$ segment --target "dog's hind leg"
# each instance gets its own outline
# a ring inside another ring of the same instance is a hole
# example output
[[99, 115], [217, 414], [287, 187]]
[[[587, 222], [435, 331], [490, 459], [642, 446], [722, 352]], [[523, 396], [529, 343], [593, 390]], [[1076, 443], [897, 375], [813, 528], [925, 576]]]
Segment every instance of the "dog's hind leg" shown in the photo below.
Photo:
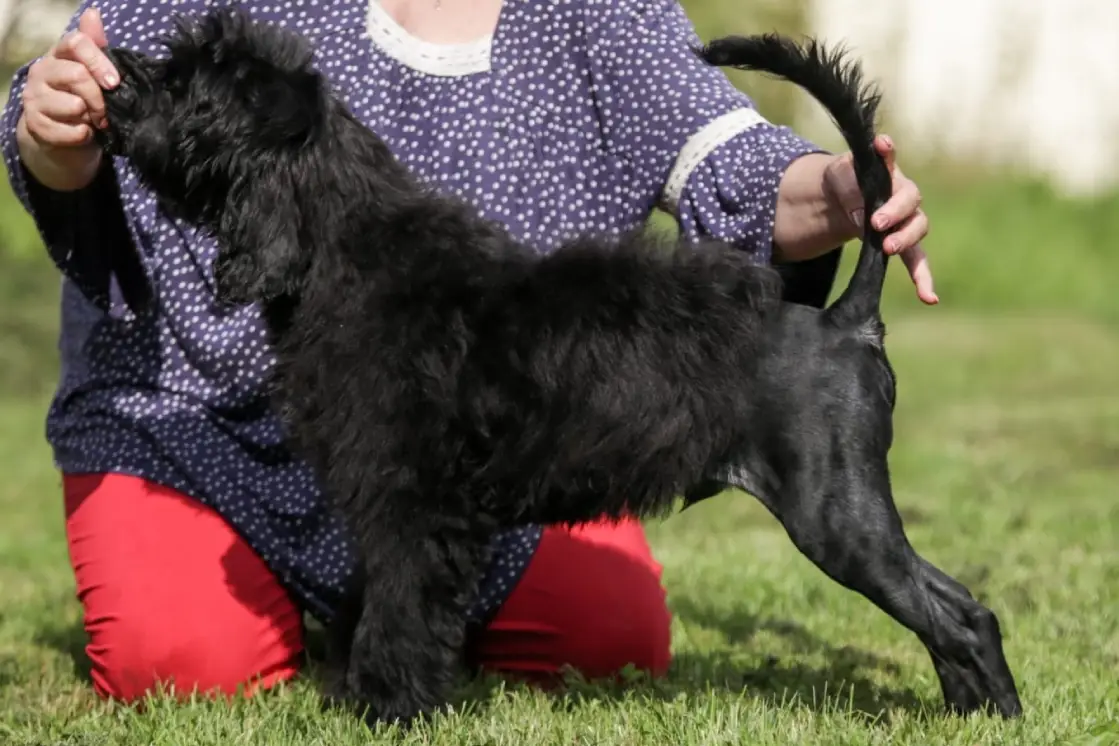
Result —
[[385, 525], [366, 549], [362, 565], [367, 579], [345, 669], [342, 697], [360, 709], [364, 708], [368, 723], [399, 721], [406, 726], [414, 717], [429, 715], [448, 701], [456, 674], [463, 669], [468, 604], [472, 601], [477, 579], [489, 553], [488, 543], [458, 531], [434, 530], [420, 525]]
[[[916, 559], [921, 563], [928, 583], [935, 593], [952, 597], [956, 605], [971, 611], [971, 616], [989, 627], [981, 632], [980, 637], [996, 641], [994, 646], [989, 645], [987, 666], [995, 670], [1002, 670], [1013, 688], [1013, 679], [1002, 652], [1001, 635], [995, 615], [977, 602], [966, 587], [940, 570], [919, 555]], [[972, 669], [955, 665], [952, 661], [944, 658], [932, 647], [928, 646], [935, 670], [941, 683], [943, 695], [948, 708], [957, 713], [964, 714], [983, 709], [986, 705], [983, 699], [983, 686]], [[1017, 709], [1021, 709], [1019, 702]]]
[[965, 587], [919, 556], [908, 541], [891, 494], [886, 464], [861, 459], [857, 466], [847, 461], [850, 454], [836, 452], [816, 454], [812, 461], [832, 467], [820, 469], [805, 467], [788, 479], [775, 499], [763, 499], [800, 551], [834, 580], [866, 597], [901, 624], [912, 630], [930, 651], [948, 708], [962, 714], [989, 708], [1006, 718], [1021, 714], [1021, 705], [1014, 680], [1005, 658], [999, 624], [994, 613], [974, 599]]

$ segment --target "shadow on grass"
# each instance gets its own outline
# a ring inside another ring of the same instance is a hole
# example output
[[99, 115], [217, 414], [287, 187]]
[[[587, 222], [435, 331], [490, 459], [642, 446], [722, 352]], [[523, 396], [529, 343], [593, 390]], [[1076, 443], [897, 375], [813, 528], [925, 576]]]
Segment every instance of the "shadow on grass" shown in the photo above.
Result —
[[[802, 709], [821, 715], [847, 714], [863, 721], [870, 727], [889, 725], [895, 713], [903, 712], [912, 719], [926, 720], [937, 716], [937, 703], [922, 700], [911, 688], [899, 689], [878, 684], [858, 670], [865, 654], [841, 649], [835, 658], [818, 667], [800, 663], [785, 664], [771, 657], [760, 667], [743, 667], [719, 653], [684, 653], [677, 656], [668, 675], [659, 680], [637, 673], [629, 673], [619, 682], [589, 682], [571, 675], [562, 687], [553, 687], [550, 692], [553, 711], [570, 711], [591, 702], [619, 707], [624, 702], [672, 702], [684, 695], [693, 707], [705, 697], [723, 694], [759, 702], [771, 708]], [[453, 702], [457, 711], [472, 710], [483, 714], [496, 704], [495, 693], [509, 686], [509, 682], [491, 674], [475, 678], [459, 692]]]
[[[769, 706], [805, 708], [820, 713], [845, 713], [875, 721], [889, 721], [894, 711], [922, 717], [938, 708], [940, 702], [924, 701], [911, 689], [887, 685], [881, 681], [904, 673], [894, 661], [869, 651], [831, 644], [797, 622], [754, 614], [736, 605], [713, 604], [701, 594], [685, 592], [672, 595], [673, 613], [685, 627], [711, 631], [724, 640], [712, 650], [689, 649], [678, 654], [667, 677], [653, 680], [639, 674], [623, 676], [623, 682], [587, 682], [569, 677], [562, 688], [554, 689], [556, 707], [564, 708], [585, 700], [612, 702], [631, 701], [635, 697], [668, 702], [679, 698], [721, 693], [762, 702]], [[90, 664], [85, 652], [86, 634], [79, 620], [43, 613], [44, 624], [34, 633], [33, 643], [56, 650], [72, 659], [77, 675], [89, 682]], [[598, 568], [628, 579], [628, 589], [642, 582], [660, 589], [660, 580], [647, 566], [608, 546], [593, 546]], [[304, 637], [308, 680], [321, 692], [325, 634], [320, 625], [309, 623]], [[503, 682], [493, 676], [477, 677], [460, 691], [457, 704], [470, 704], [480, 699], [492, 701], [494, 692]], [[244, 584], [238, 578], [235, 556], [225, 556], [230, 591], [265, 618], [269, 609], [252, 606], [261, 600], [240, 593]], [[788, 658], [780, 658], [763, 648], [773, 636], [781, 640], [778, 649]]]
[[20, 681], [20, 677], [18, 671], [18, 663], [14, 657], [10, 655], [0, 655], [0, 691], [4, 690]]
[[[936, 703], [923, 701], [912, 688], [898, 688], [882, 685], [872, 678], [871, 673], [898, 671], [897, 664], [865, 651], [847, 647], [837, 648], [814, 636], [801, 626], [791, 621], [739, 615], [730, 624], [736, 644], [747, 644], [750, 637], [763, 630], [790, 639], [797, 654], [824, 659], [820, 665], [782, 659], [773, 655], [766, 656], [761, 664], [745, 664], [735, 660], [730, 650], [688, 651], [676, 655], [668, 676], [661, 680], [639, 679], [635, 694], [667, 702], [683, 695], [695, 696], [721, 692], [761, 702], [770, 707], [804, 708], [819, 714], [846, 713], [874, 722], [889, 723], [893, 711], [903, 711], [912, 716], [924, 717], [936, 708]], [[626, 696], [626, 686], [609, 685], [604, 688], [579, 686], [560, 695], [570, 700], [622, 698]]]
[[[795, 654], [825, 659], [820, 666], [782, 660], [768, 655], [761, 666], [745, 666], [733, 660], [730, 651], [686, 652], [676, 655], [668, 676], [655, 680], [639, 672], [627, 671], [616, 681], [586, 681], [574, 673], [547, 686], [554, 710], [567, 711], [590, 702], [619, 705], [626, 700], [669, 702], [684, 696], [693, 699], [723, 693], [756, 701], [772, 707], [803, 708], [819, 714], [847, 713], [872, 724], [889, 724], [892, 713], [900, 711], [919, 719], [935, 717], [940, 703], [921, 699], [913, 689], [885, 686], [873, 680], [871, 673], [899, 674], [902, 670], [895, 662], [867, 651], [830, 645], [793, 621], [763, 618], [739, 612], [727, 617], [685, 601], [677, 601], [675, 612], [685, 623], [717, 628], [736, 644], [746, 644], [761, 631], [784, 637]], [[463, 683], [453, 700], [455, 710], [485, 713], [500, 700], [494, 696], [503, 689], [518, 688], [521, 683], [492, 673], [482, 673]], [[322, 682], [321, 656], [324, 646], [322, 630], [311, 628], [307, 636], [309, 667], [307, 674], [318, 687]]]
[[[873, 673], [899, 674], [898, 664], [866, 650], [834, 646], [793, 621], [765, 618], [740, 611], [729, 613], [695, 603], [693, 599], [675, 599], [675, 612], [684, 623], [717, 630], [736, 645], [746, 647], [759, 632], [782, 637], [795, 655], [824, 660], [819, 666], [767, 656], [760, 665], [744, 665], [734, 660], [731, 650], [678, 653], [667, 676], [656, 680], [639, 673], [628, 673], [619, 681], [585, 681], [576, 675], [569, 675], [561, 686], [549, 686], [554, 709], [562, 711], [590, 702], [618, 704], [628, 700], [669, 702], [683, 695], [693, 698], [721, 692], [758, 701], [772, 707], [803, 708], [821, 714], [847, 713], [866, 720], [869, 724], [890, 722], [892, 712], [899, 711], [921, 718], [934, 714], [940, 703], [923, 700], [911, 689], [886, 686], [873, 680]], [[86, 635], [80, 622], [45, 626], [35, 634], [34, 643], [57, 651], [69, 657], [83, 682], [90, 681], [90, 663], [85, 651]], [[457, 692], [454, 702], [456, 710], [465, 708], [484, 712], [496, 702], [494, 696], [502, 687], [519, 686], [491, 673], [474, 677]], [[322, 662], [325, 651], [325, 632], [313, 622], [306, 628], [305, 643], [307, 666], [303, 674], [321, 691], [323, 682]], [[0, 665], [0, 685], [4, 684], [4, 669]]]
[[45, 626], [37, 631], [33, 639], [34, 644], [52, 649], [70, 658], [73, 663], [76, 675], [85, 683], [89, 683], [91, 679], [91, 663], [85, 650], [88, 639], [81, 621], [68, 624], [53, 624]]
[[[589, 682], [570, 675], [549, 685], [555, 707], [562, 710], [590, 700], [615, 704], [635, 698], [666, 702], [685, 696], [690, 698], [722, 693], [762, 702], [769, 706], [805, 708], [818, 713], [846, 713], [873, 722], [890, 722], [892, 713], [899, 712], [924, 719], [937, 711], [941, 703], [920, 698], [912, 688], [883, 685], [882, 678], [902, 675], [902, 668], [893, 660], [862, 649], [831, 644], [795, 621], [758, 616], [740, 608], [721, 608], [689, 594], [675, 594], [672, 613], [687, 627], [703, 628], [717, 633], [728, 643], [717, 650], [690, 650], [677, 654], [667, 677], [652, 679], [638, 672], [626, 673], [619, 681]], [[488, 707], [496, 692], [510, 682], [492, 674], [475, 675], [455, 696], [456, 710]], [[321, 665], [326, 643], [321, 629], [311, 624], [305, 637], [309, 663], [308, 675], [320, 690], [323, 682]], [[780, 637], [786, 660], [758, 649], [766, 642], [754, 639], [759, 635]], [[752, 662], [745, 664], [732, 647], [752, 651]]]
[[705, 677], [710, 685], [745, 694], [773, 705], [794, 702], [819, 712], [847, 711], [874, 719], [887, 717], [892, 709], [922, 714], [936, 704], [922, 700], [912, 688], [895, 688], [878, 683], [870, 674], [900, 675], [902, 669], [896, 662], [868, 651], [848, 646], [836, 646], [817, 636], [795, 621], [762, 617], [739, 609], [727, 610], [705, 605], [688, 596], [674, 598], [674, 612], [686, 626], [696, 626], [718, 631], [728, 642], [746, 647], [761, 632], [780, 637], [793, 655], [824, 660], [822, 665], [812, 666], [799, 661], [787, 661], [769, 654], [761, 666], [743, 669], [730, 660], [729, 651], [687, 652], [680, 654], [674, 664], [674, 671], [683, 673], [692, 685], [701, 683], [696, 677]]
[[[700, 653], [689, 652], [678, 655], [667, 678], [658, 681], [643, 679], [633, 694], [655, 700], [671, 701], [684, 694], [692, 698], [723, 693], [762, 703], [770, 708], [804, 709], [820, 715], [847, 714], [860, 718], [870, 724], [890, 722], [893, 713], [901, 711], [913, 717], [924, 718], [934, 711], [935, 704], [921, 700], [912, 689], [882, 686], [851, 665], [852, 658], [844, 654], [819, 666], [798, 662], [790, 663], [769, 656], [762, 665], [744, 666], [717, 652]], [[625, 689], [610, 687], [603, 698], [601, 689], [580, 688], [562, 693], [561, 697], [570, 700], [625, 698]]]

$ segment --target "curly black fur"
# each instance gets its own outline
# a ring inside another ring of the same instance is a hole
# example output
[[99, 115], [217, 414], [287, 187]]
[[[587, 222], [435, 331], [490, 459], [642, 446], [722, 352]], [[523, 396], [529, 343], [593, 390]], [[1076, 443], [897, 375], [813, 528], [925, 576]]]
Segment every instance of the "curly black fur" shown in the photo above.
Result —
[[[655, 242], [647, 236], [577, 239], [543, 257], [476, 215], [464, 202], [425, 190], [331, 92], [300, 37], [227, 11], [182, 23], [161, 60], [113, 49], [125, 83], [109, 95], [108, 150], [128, 157], [167, 210], [215, 234], [221, 249], [214, 271], [220, 298], [230, 303], [259, 302], [277, 354], [274, 399], [296, 452], [317, 470], [326, 492], [357, 538], [362, 556], [352, 609], [335, 623], [342, 695], [368, 706], [372, 719], [408, 719], [444, 703], [464, 647], [465, 615], [495, 529], [527, 523], [576, 522], [605, 516], [665, 514], [680, 494], [697, 500], [712, 494], [712, 477], [733, 466], [784, 525], [795, 544], [835, 580], [863, 594], [917, 634], [933, 655], [949, 705], [966, 712], [990, 705], [1006, 716], [1021, 711], [994, 614], [911, 549], [892, 501], [887, 465], [895, 382], [884, 352], [877, 306], [885, 265], [879, 232], [867, 230], [857, 273], [844, 297], [827, 311], [783, 302], [780, 277], [728, 245]], [[854, 150], [869, 215], [890, 193], [890, 177], [871, 145], [876, 97], [861, 89], [858, 69], [823, 51], [769, 36], [718, 41], [701, 52], [711, 63], [771, 71], [801, 84], [829, 106]]]

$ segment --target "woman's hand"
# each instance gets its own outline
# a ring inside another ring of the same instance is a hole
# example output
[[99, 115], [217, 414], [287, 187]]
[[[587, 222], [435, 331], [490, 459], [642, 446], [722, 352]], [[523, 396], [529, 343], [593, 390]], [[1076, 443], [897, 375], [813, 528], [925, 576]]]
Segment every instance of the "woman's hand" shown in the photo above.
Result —
[[115, 87], [119, 82], [119, 74], [102, 50], [108, 44], [98, 10], [90, 8], [80, 17], [78, 29], [66, 35], [45, 55], [30, 66], [22, 96], [23, 111], [17, 126], [17, 139], [21, 157], [26, 168], [43, 185], [61, 192], [84, 188], [94, 179], [100, 164], [101, 153], [93, 142], [93, 127], [104, 127], [106, 112], [102, 89]]
[[[888, 254], [899, 254], [908, 270], [920, 300], [927, 304], [937, 304], [939, 299], [933, 289], [933, 279], [927, 257], [920, 244], [929, 231], [928, 216], [920, 209], [921, 197], [918, 186], [904, 175], [896, 163], [896, 149], [888, 135], [879, 135], [875, 141], [875, 147], [885, 160], [892, 176], [893, 197], [871, 217], [872, 225], [880, 231], [896, 226], [896, 231], [886, 238], [885, 249]], [[851, 155], [847, 153], [834, 159], [825, 170], [825, 184], [832, 197], [844, 210], [854, 225], [861, 230], [863, 218], [863, 202], [855, 177]]]

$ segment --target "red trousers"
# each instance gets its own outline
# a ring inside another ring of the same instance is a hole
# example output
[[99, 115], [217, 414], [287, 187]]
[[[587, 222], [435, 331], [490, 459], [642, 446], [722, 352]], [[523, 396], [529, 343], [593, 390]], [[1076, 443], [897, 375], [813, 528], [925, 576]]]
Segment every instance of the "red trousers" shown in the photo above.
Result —
[[[94, 687], [101, 695], [131, 702], [165, 682], [184, 694], [192, 691], [233, 693], [243, 684], [247, 691], [295, 676], [304, 652], [302, 615], [261, 559], [214, 511], [172, 490], [127, 475], [64, 475], [67, 540], [86, 628]], [[531, 679], [547, 679], [569, 665], [590, 678], [609, 677], [629, 663], [659, 676], [669, 667], [669, 615], [657, 565], [637, 521], [614, 524], [592, 524], [573, 530], [549, 527], [519, 584], [476, 643], [474, 662], [485, 670]]]

